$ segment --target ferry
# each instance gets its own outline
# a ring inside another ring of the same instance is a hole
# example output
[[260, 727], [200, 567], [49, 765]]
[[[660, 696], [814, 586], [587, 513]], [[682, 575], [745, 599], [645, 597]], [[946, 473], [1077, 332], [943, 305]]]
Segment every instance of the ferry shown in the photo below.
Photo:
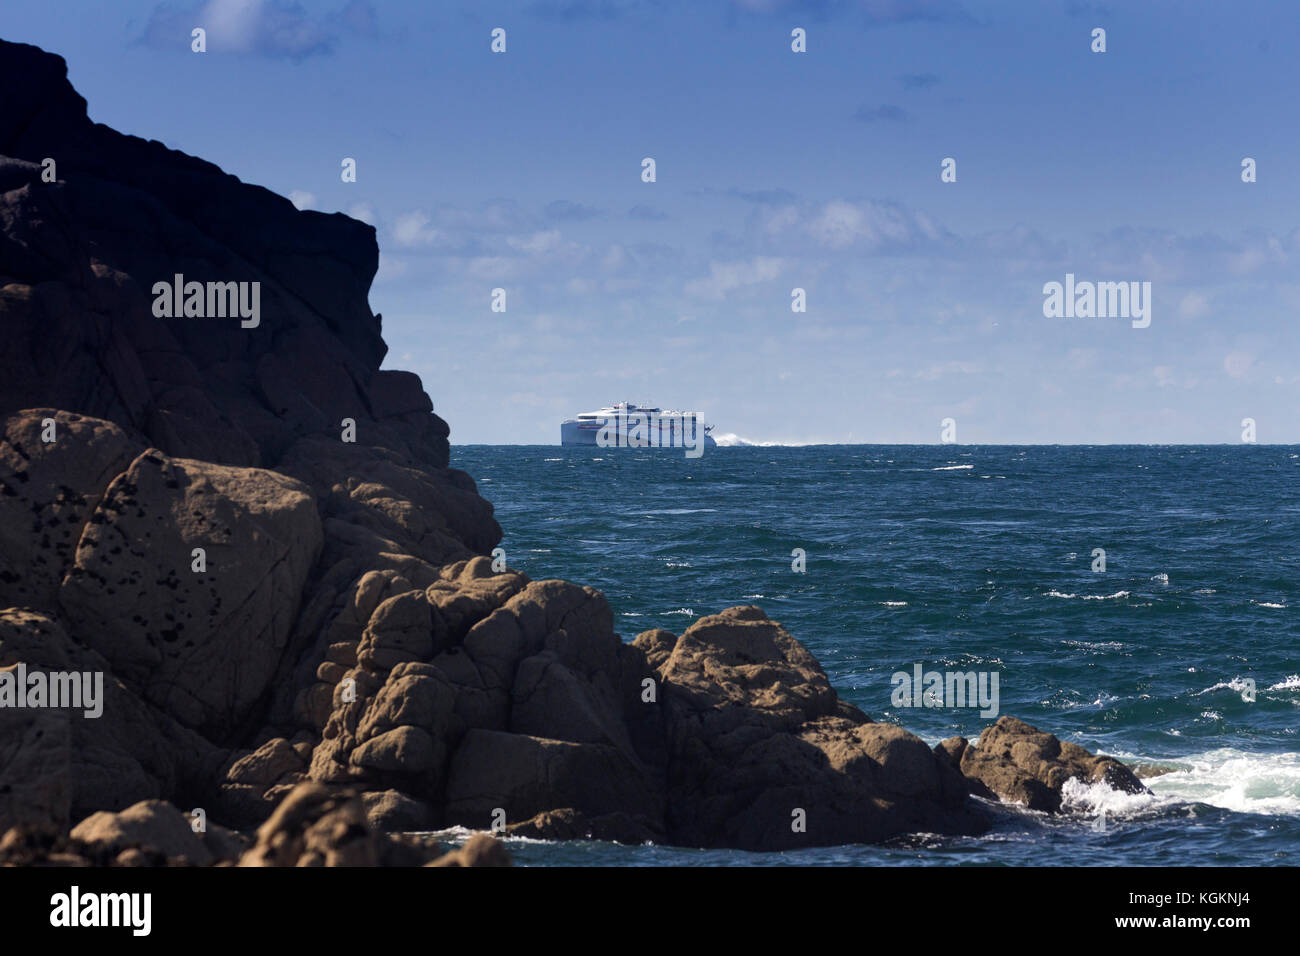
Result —
[[561, 446], [714, 448], [717, 442], [711, 437], [712, 425], [703, 423], [696, 412], [664, 409], [627, 402], [621, 402], [565, 420], [561, 425]]

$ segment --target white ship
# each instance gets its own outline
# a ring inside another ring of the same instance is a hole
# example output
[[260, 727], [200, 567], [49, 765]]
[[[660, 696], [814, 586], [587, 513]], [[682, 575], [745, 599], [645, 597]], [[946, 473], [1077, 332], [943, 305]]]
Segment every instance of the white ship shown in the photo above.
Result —
[[596, 411], [583, 413], [561, 423], [561, 445], [566, 446], [628, 447], [673, 447], [693, 450], [716, 447], [716, 441], [711, 437], [712, 425], [703, 423], [696, 412], [677, 411], [623, 402]]

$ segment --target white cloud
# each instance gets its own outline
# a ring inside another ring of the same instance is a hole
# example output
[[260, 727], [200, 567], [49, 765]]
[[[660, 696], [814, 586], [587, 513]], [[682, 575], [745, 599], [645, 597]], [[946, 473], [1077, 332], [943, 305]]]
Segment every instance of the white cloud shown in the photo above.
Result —
[[300, 210], [315, 208], [316, 200], [315, 195], [310, 192], [299, 190], [292, 190], [287, 198]]
[[1245, 377], [1255, 360], [1255, 356], [1250, 353], [1235, 350], [1224, 358], [1224, 367], [1230, 377], [1237, 379]]
[[530, 235], [522, 237], [511, 236], [507, 238], [507, 244], [512, 248], [530, 255], [542, 257], [560, 248], [562, 244], [562, 238], [559, 229], [535, 232]]
[[783, 269], [783, 259], [759, 256], [749, 261], [723, 262], [710, 262], [710, 275], [706, 278], [692, 280], [686, 284], [685, 290], [688, 295], [711, 299], [723, 299], [729, 291], [775, 279]]
[[416, 210], [398, 216], [393, 228], [393, 239], [398, 245], [409, 246], [432, 243], [438, 234], [436, 230], [428, 228], [430, 217], [422, 211]]
[[366, 201], [354, 204], [348, 208], [347, 213], [350, 217], [374, 226], [378, 225], [378, 218], [372, 205]]
[[601, 264], [603, 269], [608, 272], [616, 272], [622, 269], [628, 263], [628, 257], [625, 248], [620, 244], [614, 244], [609, 249], [603, 258]]

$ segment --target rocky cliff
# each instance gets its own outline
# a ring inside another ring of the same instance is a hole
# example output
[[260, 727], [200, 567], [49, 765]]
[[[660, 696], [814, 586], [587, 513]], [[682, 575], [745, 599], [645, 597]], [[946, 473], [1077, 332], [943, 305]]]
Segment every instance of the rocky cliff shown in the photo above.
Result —
[[[378, 255], [374, 229], [343, 216], [304, 211], [203, 161], [92, 123], [58, 56], [0, 40], [0, 594], [0, 667], [9, 672], [103, 674], [102, 717], [73, 708], [0, 706], [0, 826], [60, 832], [90, 814], [163, 798], [241, 829], [267, 821], [286, 800], [364, 810], [370, 825], [395, 830], [504, 825], [520, 833], [768, 849], [882, 839], [912, 831], [977, 833], [988, 816], [971, 792], [1055, 811], [1069, 776], [1141, 788], [1125, 768], [1005, 717], [975, 745], [956, 739], [935, 748], [840, 701], [815, 658], [757, 607], [734, 608], [698, 621], [680, 636], [654, 630], [624, 643], [603, 595], [588, 587], [494, 571], [487, 557], [502, 533], [469, 475], [448, 467], [448, 429], [413, 373], [382, 370], [381, 318], [367, 304]], [[156, 285], [183, 282], [259, 284], [258, 317], [159, 314]]]

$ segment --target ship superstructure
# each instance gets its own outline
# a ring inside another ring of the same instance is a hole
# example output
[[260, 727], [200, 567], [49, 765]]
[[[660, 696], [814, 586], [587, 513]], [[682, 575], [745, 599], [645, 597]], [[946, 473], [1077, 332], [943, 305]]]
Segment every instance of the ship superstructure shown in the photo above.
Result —
[[626, 447], [640, 448], [653, 447], [687, 448], [689, 456], [693, 450], [700, 454], [704, 448], [716, 447], [716, 441], [710, 436], [713, 426], [702, 422], [696, 412], [665, 409], [628, 402], [623, 402], [591, 412], [585, 412], [561, 423], [561, 445], [568, 446]]

